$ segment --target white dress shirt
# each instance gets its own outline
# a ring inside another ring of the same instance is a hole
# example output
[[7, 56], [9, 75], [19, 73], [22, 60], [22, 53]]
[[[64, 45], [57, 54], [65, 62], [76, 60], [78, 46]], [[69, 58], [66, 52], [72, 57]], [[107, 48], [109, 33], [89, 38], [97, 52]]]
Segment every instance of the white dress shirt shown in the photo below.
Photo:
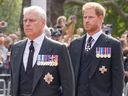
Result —
[[[39, 53], [41, 47], [44, 40], [44, 34], [43, 34], [32, 41], [35, 41], [33, 43], [35, 51], [34, 52], [33, 62], [33, 66], [34, 66], [37, 60], [37, 57]], [[30, 41], [32, 40], [28, 39], [25, 49], [23, 56], [23, 62], [25, 70], [26, 70], [27, 66], [28, 59], [29, 53], [29, 47], [31, 43]]]

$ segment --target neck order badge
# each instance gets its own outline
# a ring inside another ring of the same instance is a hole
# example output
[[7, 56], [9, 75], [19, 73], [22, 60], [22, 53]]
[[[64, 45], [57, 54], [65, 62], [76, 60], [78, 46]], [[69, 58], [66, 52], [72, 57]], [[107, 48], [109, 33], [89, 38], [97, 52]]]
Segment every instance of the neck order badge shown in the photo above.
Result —
[[87, 41], [86, 50], [87, 51], [89, 51], [91, 49], [92, 45], [92, 43], [94, 39], [90, 36]]

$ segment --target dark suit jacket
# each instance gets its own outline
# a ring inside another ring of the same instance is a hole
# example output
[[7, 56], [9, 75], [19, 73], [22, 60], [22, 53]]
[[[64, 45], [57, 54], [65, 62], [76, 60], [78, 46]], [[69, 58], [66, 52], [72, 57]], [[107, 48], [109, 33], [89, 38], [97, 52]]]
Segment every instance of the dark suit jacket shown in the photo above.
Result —
[[[59, 55], [58, 66], [38, 66], [36, 63], [35, 68], [33, 84], [32, 92], [32, 96], [59, 96], [59, 89], [63, 88], [62, 89], [62, 95], [65, 96], [74, 96], [75, 91], [74, 78], [73, 70], [71, 62], [69, 55], [69, 54], [65, 45], [60, 44], [45, 37], [41, 48], [39, 53], [43, 55]], [[11, 62], [12, 80], [11, 84], [12, 82], [11, 90], [12, 96], [18, 96], [17, 93], [18, 90], [19, 76], [20, 65], [22, 61], [23, 55], [27, 40], [24, 40], [16, 44], [12, 47], [11, 56]], [[54, 77], [53, 81], [49, 84], [46, 82], [45, 82], [44, 78], [45, 76], [48, 72]]]
[[[90, 96], [122, 96], [123, 82], [123, 77], [122, 56], [122, 51], [120, 43], [115, 39], [104, 34], [101, 34], [97, 41], [95, 43], [93, 47], [90, 51], [89, 56], [89, 64], [91, 64], [91, 67], [89, 75], [89, 84], [85, 85], [86, 88], [87, 86], [90, 90], [92, 95]], [[76, 40], [71, 43], [69, 47], [69, 51], [71, 58], [75, 74], [76, 90], [76, 96], [77, 96], [78, 84], [79, 75], [80, 61], [81, 57], [82, 47], [84, 40], [85, 37], [86, 39], [86, 34], [85, 36]], [[111, 49], [111, 58], [97, 58], [96, 55], [96, 47], [110, 47]], [[101, 66], [105, 66], [107, 69], [107, 73], [106, 71], [103, 75], [99, 70], [99, 68], [103, 67]], [[82, 96], [82, 92], [81, 95]]]

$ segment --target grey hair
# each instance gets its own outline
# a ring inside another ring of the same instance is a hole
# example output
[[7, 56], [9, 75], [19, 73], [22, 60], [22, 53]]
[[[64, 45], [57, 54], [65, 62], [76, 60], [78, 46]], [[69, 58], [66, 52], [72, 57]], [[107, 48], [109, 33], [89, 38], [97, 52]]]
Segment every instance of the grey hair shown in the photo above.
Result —
[[23, 10], [23, 15], [26, 13], [33, 11], [37, 12], [41, 18], [44, 18], [42, 19], [47, 20], [46, 13], [44, 9], [38, 6], [28, 6], [30, 7], [25, 7]]

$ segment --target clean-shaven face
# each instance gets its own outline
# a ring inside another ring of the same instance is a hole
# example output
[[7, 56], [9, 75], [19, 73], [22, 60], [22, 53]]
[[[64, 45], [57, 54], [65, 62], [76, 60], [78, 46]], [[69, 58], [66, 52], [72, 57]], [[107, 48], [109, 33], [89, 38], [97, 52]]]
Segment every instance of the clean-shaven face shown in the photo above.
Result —
[[39, 16], [40, 15], [36, 13], [38, 12], [31, 11], [24, 14], [23, 22], [25, 35], [30, 39], [32, 40], [41, 35], [45, 24], [45, 20]]

